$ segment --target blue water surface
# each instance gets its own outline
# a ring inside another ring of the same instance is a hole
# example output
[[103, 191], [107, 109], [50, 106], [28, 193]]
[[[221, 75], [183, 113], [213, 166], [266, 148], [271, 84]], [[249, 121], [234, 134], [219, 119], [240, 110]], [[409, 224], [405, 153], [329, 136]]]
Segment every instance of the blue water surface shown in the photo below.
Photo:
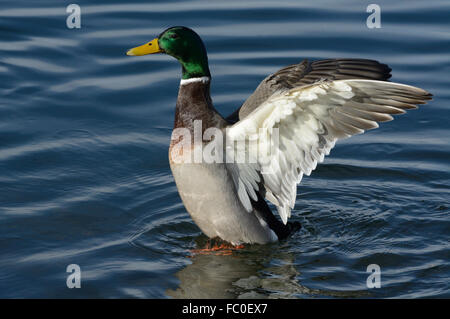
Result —
[[[81, 29], [68, 29], [66, 7], [74, 1], [43, 0], [39, 1], [1, 0], [0, 13], [0, 298], [170, 298], [174, 297], [275, 298], [383, 298], [450, 297], [450, 217], [449, 125], [450, 89], [450, 4], [449, 0], [377, 1], [381, 8], [381, 29], [369, 29], [366, 25], [368, 1], [299, 1], [293, 0], [271, 1], [98, 1], [76, 0], [81, 8]], [[302, 178], [291, 220], [302, 222], [303, 229], [284, 242], [263, 246], [253, 245], [231, 255], [204, 255], [191, 253], [206, 240], [189, 216], [181, 202], [168, 165], [168, 149], [181, 68], [173, 58], [163, 55], [126, 57], [126, 49], [149, 41], [173, 24], [189, 26], [202, 35], [209, 53], [213, 100], [216, 108], [226, 116], [239, 106], [265, 76], [282, 67], [302, 60], [344, 57], [377, 59], [393, 68], [392, 81], [418, 86], [433, 93], [434, 101], [372, 131], [341, 141], [311, 176]], [[81, 289], [68, 289], [66, 267], [72, 263], [81, 266]], [[381, 288], [368, 289], [366, 268], [372, 263], [381, 267]]]

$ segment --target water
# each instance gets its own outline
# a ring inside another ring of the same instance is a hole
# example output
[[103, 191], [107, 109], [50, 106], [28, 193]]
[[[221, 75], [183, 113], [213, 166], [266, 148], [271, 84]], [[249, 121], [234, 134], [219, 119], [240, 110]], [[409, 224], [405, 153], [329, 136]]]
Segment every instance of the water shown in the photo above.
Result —
[[[324, 1], [307, 2], [293, 1], [139, 1], [77, 2], [82, 8], [82, 29], [67, 29], [65, 3], [56, 0], [39, 2], [2, 0], [0, 13], [0, 297], [114, 298], [229, 297], [311, 298], [328, 297], [450, 297], [449, 138], [450, 4], [447, 0], [419, 1], [377, 1], [382, 10], [382, 29], [368, 29], [365, 25], [367, 1]], [[303, 224], [302, 230], [286, 241], [272, 245], [248, 247], [230, 256], [192, 255], [190, 251], [203, 245], [206, 239], [191, 220], [180, 201], [168, 164], [168, 148], [181, 67], [171, 58], [163, 55], [134, 58], [124, 56], [127, 49], [150, 40], [171, 25], [189, 25], [202, 36], [208, 49], [213, 80], [212, 95], [216, 108], [227, 115], [241, 104], [265, 76], [281, 67], [301, 60], [339, 57], [370, 58], [389, 64], [393, 69], [393, 81], [419, 86], [435, 94], [432, 102], [370, 132], [339, 143], [322, 165], [301, 183], [292, 219]], [[370, 263], [381, 266], [381, 289], [368, 289], [366, 268]], [[82, 272], [81, 289], [67, 289], [68, 264], [79, 264]]]

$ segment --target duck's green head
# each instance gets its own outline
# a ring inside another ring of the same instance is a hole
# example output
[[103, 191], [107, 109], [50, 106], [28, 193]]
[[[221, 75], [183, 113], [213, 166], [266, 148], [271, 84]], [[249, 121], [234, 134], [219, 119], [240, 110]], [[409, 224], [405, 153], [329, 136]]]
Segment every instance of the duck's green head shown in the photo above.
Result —
[[128, 50], [127, 55], [136, 56], [159, 53], [165, 53], [174, 57], [182, 64], [182, 78], [186, 79], [205, 76], [210, 76], [207, 55], [205, 47], [199, 35], [189, 28], [180, 26], [176, 26], [165, 30], [159, 36], [148, 43]]

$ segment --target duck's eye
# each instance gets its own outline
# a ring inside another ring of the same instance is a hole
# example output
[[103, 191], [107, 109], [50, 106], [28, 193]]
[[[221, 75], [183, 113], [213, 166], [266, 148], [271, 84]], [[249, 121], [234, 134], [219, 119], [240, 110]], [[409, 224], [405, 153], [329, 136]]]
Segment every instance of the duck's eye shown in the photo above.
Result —
[[177, 34], [171, 34], [168, 36], [172, 39], [176, 39], [179, 38], [179, 35]]

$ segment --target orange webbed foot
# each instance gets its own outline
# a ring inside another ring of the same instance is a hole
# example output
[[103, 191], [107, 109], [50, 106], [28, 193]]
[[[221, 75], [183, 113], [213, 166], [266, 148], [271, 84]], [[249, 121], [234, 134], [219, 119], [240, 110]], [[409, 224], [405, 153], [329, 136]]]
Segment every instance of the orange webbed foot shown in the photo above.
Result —
[[194, 249], [190, 250], [191, 253], [196, 254], [203, 254], [226, 255], [231, 255], [234, 251], [242, 249], [246, 246], [242, 244], [240, 245], [234, 245], [230, 243], [220, 240], [221, 241], [215, 240], [208, 240], [204, 248]]

